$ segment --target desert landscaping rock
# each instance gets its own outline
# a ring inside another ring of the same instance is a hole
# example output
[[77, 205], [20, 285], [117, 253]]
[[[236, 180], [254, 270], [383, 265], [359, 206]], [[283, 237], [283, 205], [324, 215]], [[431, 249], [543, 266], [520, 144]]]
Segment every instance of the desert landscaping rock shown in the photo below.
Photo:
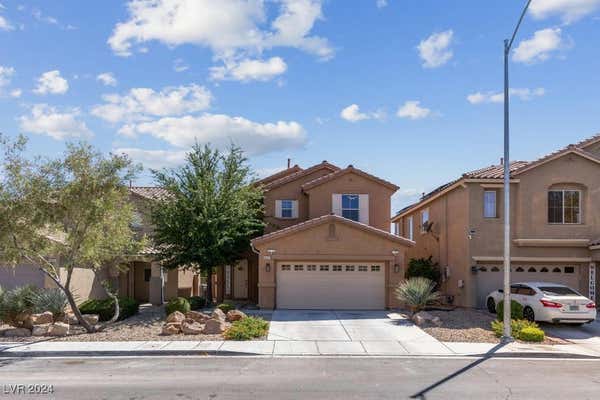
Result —
[[179, 323], [183, 322], [186, 318], [184, 314], [178, 311], [175, 311], [168, 316], [166, 320], [167, 323], [175, 323], [173, 322]]
[[211, 318], [211, 316], [205, 313], [197, 311], [190, 311], [185, 314], [186, 319], [191, 319], [197, 322], [202, 323]]
[[9, 337], [26, 337], [31, 336], [31, 330], [30, 330], [26, 328], [11, 328], [13, 329], [8, 329], [4, 332], [4, 336]]
[[48, 336], [66, 336], [69, 332], [69, 325], [64, 323], [58, 322], [49, 326], [48, 331]]
[[54, 322], [53, 314], [49, 311], [46, 311], [46, 312], [38, 314], [33, 314], [30, 316], [31, 324], [33, 325], [37, 325], [50, 324]]
[[173, 323], [169, 323], [165, 325], [164, 325], [162, 330], [161, 333], [163, 335], [173, 335], [181, 333], [181, 326], [178, 324]]
[[211, 316], [212, 319], [217, 319], [224, 322], [226, 321], [226, 317], [225, 313], [221, 310], [217, 308], [217, 309], [214, 310]]
[[42, 324], [40, 325], [34, 325], [32, 329], [32, 336], [45, 336], [48, 334], [48, 330], [50, 326], [50, 324]]
[[227, 326], [225, 322], [221, 320], [216, 318], [214, 318], [207, 320], [204, 329], [202, 333], [207, 334], [220, 334], [224, 332], [227, 328]]
[[96, 314], [85, 314], [84, 313], [83, 318], [87, 323], [91, 325], [95, 325], [98, 324], [99, 320], [99, 316]]
[[430, 324], [440, 327], [442, 323], [441, 319], [437, 316], [435, 316], [430, 313], [425, 311], [422, 311], [417, 313], [412, 316], [412, 321], [418, 326], [423, 327]]
[[186, 319], [181, 325], [181, 332], [187, 335], [195, 335], [203, 333], [203, 325], [191, 319]]
[[226, 318], [228, 322], [234, 322], [242, 319], [247, 317], [247, 315], [241, 311], [239, 310], [232, 310], [227, 313]]

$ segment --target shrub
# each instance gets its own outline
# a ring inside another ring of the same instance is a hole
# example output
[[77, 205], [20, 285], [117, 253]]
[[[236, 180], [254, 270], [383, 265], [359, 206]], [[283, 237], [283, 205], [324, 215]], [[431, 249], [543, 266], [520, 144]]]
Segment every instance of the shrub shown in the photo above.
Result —
[[425, 308], [430, 303], [439, 299], [439, 292], [435, 292], [435, 282], [423, 277], [413, 277], [399, 284], [395, 291], [396, 296], [399, 301], [407, 305], [413, 312], [417, 312]]
[[224, 303], [220, 304], [216, 307], [218, 308], [226, 314], [228, 312], [235, 309], [235, 307], [233, 304], [227, 303]]
[[[523, 320], [523, 309], [522, 305], [514, 300], [511, 300], [511, 319], [516, 320]], [[504, 301], [500, 301], [496, 306], [497, 318], [499, 321], [503, 321], [504, 310], [503, 309], [504, 305]]]
[[0, 320], [14, 327], [21, 327], [23, 323], [21, 316], [33, 313], [33, 306], [32, 301], [33, 293], [40, 290], [34, 286], [29, 285], [27, 286], [18, 287], [4, 292], [0, 306]]
[[166, 314], [169, 315], [174, 312], [178, 311], [185, 314], [191, 310], [190, 304], [186, 298], [181, 297], [177, 297], [169, 301], [165, 307]]
[[[101, 300], [91, 299], [86, 301], [79, 306], [79, 308], [82, 314], [98, 314], [100, 321], [108, 321], [114, 316], [114, 300], [110, 298]], [[134, 299], [126, 297], [121, 297], [118, 299], [120, 311], [118, 320], [122, 320], [131, 317], [139, 312], [139, 303]]]
[[[544, 337], [544, 333], [535, 322], [532, 322], [522, 319], [518, 320], [511, 320], [511, 328], [513, 337], [520, 340], [527, 341], [543, 341]], [[492, 321], [491, 324], [492, 329], [497, 337], [501, 337], [503, 334], [503, 328], [504, 326], [502, 321]], [[541, 333], [541, 340], [531, 340], [531, 338], [537, 339]], [[523, 331], [527, 331], [524, 335]]]
[[188, 301], [192, 310], [198, 310], [204, 308], [206, 304], [206, 299], [203, 297], [197, 296], [193, 296], [188, 298]]
[[61, 289], [57, 288], [51, 288], [47, 289], [43, 289], [32, 293], [31, 298], [34, 313], [40, 313], [48, 311], [52, 312], [54, 319], [58, 320], [64, 317], [66, 306], [67, 308], [68, 302], [67, 297]]
[[251, 317], [247, 317], [240, 320], [233, 322], [232, 326], [228, 330], [224, 332], [224, 337], [228, 340], [249, 340], [262, 337], [266, 335], [268, 330], [268, 322], [261, 318]]
[[439, 284], [441, 276], [439, 264], [432, 261], [432, 256], [426, 258], [410, 259], [406, 273], [406, 278], [409, 279], [415, 277], [423, 277], [428, 279], [432, 281], [437, 284]]

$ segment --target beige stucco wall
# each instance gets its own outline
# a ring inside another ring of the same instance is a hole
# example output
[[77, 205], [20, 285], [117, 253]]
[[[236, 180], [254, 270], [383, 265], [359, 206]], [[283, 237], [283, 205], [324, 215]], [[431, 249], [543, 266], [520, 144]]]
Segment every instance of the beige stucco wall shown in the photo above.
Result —
[[[277, 238], [267, 243], [257, 244], [256, 248], [260, 252], [259, 263], [259, 307], [264, 308], [274, 308], [276, 296], [276, 272], [278, 263], [287, 260], [325, 261], [329, 260], [346, 261], [384, 262], [386, 271], [386, 291], [387, 307], [393, 307], [397, 305], [393, 295], [393, 288], [402, 280], [406, 265], [406, 245], [395, 242], [343, 223], [333, 223], [334, 228], [330, 227], [330, 223], [325, 223], [288, 236]], [[264, 258], [268, 254], [267, 249], [276, 250], [271, 260]], [[401, 266], [400, 270], [397, 274], [392, 267], [396, 262]], [[400, 254], [394, 259], [392, 250], [398, 250]], [[332, 228], [335, 232], [335, 236], [331, 237]], [[270, 272], [266, 267], [268, 263], [270, 267]]]
[[332, 193], [341, 194], [345, 193], [354, 194], [369, 194], [369, 225], [390, 232], [391, 203], [390, 199], [394, 191], [372, 180], [354, 173], [348, 173], [337, 178], [307, 190], [309, 197], [309, 218], [311, 219], [332, 213]]

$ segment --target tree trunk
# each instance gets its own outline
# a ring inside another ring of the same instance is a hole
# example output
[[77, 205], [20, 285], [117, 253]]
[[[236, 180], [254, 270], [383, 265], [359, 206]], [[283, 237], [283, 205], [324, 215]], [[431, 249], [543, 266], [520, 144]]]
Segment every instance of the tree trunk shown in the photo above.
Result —
[[109, 321], [107, 321], [105, 325], [111, 324], [117, 321], [119, 317], [120, 313], [120, 307], [118, 297], [113, 293], [110, 290], [106, 289], [106, 292], [109, 297], [113, 300], [115, 305], [115, 309], [114, 313], [112, 317]]
[[205, 296], [206, 298], [207, 305], [212, 305], [213, 303], [213, 268], [209, 268], [207, 272], [207, 287]]

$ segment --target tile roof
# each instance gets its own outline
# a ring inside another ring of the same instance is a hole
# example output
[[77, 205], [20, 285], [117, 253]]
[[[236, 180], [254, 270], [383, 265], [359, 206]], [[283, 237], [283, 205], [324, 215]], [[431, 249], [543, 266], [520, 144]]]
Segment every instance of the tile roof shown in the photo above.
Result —
[[268, 176], [265, 177], [255, 182], [255, 185], [265, 185], [278, 179], [280, 179], [284, 177], [293, 173], [302, 171], [303, 169], [296, 164], [296, 165], [293, 166], [277, 172]]
[[323, 162], [315, 165], [308, 168], [285, 176], [281, 178], [268, 183], [263, 186], [263, 189], [266, 191], [282, 185], [300, 178], [318, 170], [324, 168], [328, 169], [333, 172], [339, 170], [340, 168], [324, 160]]
[[342, 223], [367, 231], [408, 246], [414, 246], [415, 242], [408, 239], [366, 224], [358, 222], [333, 214], [329, 214], [320, 217], [314, 218], [280, 230], [258, 237], [252, 240], [252, 244], [269, 241], [274, 239], [307, 229], [311, 227], [320, 225], [329, 222], [337, 222]]
[[133, 193], [144, 198], [152, 200], [161, 200], [165, 199], [169, 197], [169, 192], [161, 187], [151, 187], [133, 186], [128, 189]]
[[[465, 173], [463, 176], [464, 178], [477, 179], [504, 179], [504, 167], [503, 163], [498, 165], [493, 165], [483, 168]], [[510, 170], [511, 174], [517, 170], [529, 164], [529, 162], [525, 161], [514, 161], [510, 163]]]
[[355, 173], [366, 178], [377, 182], [395, 191], [399, 189], [397, 186], [390, 182], [382, 179], [349, 165], [347, 168], [341, 169], [307, 182], [302, 185], [303, 190], [308, 190], [312, 188], [336, 178], [344, 175], [348, 173]]

